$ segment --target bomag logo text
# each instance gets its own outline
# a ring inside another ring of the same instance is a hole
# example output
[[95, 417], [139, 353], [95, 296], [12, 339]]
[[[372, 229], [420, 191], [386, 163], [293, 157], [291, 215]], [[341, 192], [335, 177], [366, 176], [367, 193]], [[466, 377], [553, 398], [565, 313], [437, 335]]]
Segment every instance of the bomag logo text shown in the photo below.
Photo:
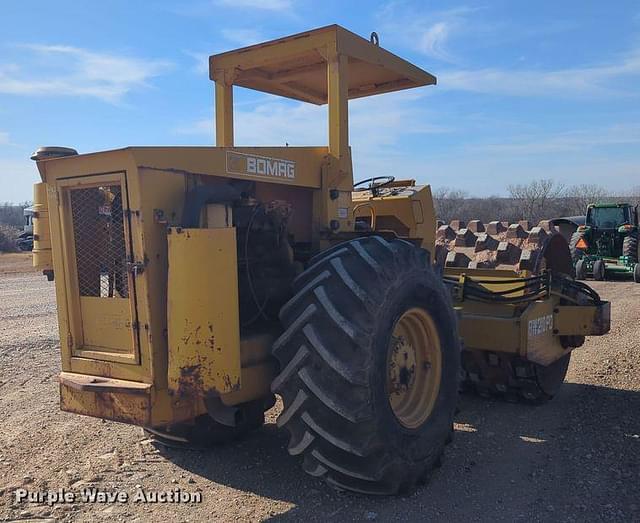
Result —
[[295, 179], [295, 162], [293, 161], [259, 156], [251, 155], [228, 151], [226, 159], [227, 163], [227, 172], [237, 174], [243, 174], [265, 176], [290, 179]]

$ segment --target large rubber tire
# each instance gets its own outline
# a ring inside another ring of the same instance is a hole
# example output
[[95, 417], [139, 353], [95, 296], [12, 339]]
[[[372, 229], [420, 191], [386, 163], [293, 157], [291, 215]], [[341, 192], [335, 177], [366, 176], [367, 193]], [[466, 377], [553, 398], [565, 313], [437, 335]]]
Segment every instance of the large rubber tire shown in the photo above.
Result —
[[593, 278], [598, 281], [604, 281], [606, 278], [606, 273], [605, 262], [599, 259], [593, 262]]
[[579, 231], [575, 231], [570, 238], [569, 247], [573, 264], [575, 265], [577, 262], [585, 253], [583, 250], [577, 248], [576, 246], [579, 240], [584, 237], [583, 233]]
[[635, 283], [640, 283], [640, 263], [636, 263], [636, 264], [634, 267], [633, 275], [633, 279]]
[[[303, 457], [303, 468], [311, 475], [323, 478], [334, 487], [368, 494], [391, 494], [411, 490], [416, 483], [427, 480], [429, 471], [439, 464], [445, 445], [451, 438], [454, 411], [456, 407], [460, 366], [460, 348], [454, 311], [444, 285], [431, 269], [427, 253], [402, 240], [387, 241], [381, 237], [372, 236], [343, 243], [311, 259], [309, 268], [294, 281], [294, 296], [282, 309], [280, 316], [285, 330], [273, 346], [273, 354], [280, 361], [281, 371], [272, 384], [272, 390], [283, 397], [284, 408], [276, 423], [290, 432], [289, 453]], [[415, 429], [406, 429], [393, 414], [387, 389], [388, 350], [394, 325], [404, 312], [415, 307], [428, 312], [438, 332], [441, 359], [440, 386], [430, 415]]]
[[622, 255], [628, 257], [630, 262], [634, 264], [639, 262], [638, 255], [638, 232], [633, 232], [624, 238], [623, 242], [622, 251]]

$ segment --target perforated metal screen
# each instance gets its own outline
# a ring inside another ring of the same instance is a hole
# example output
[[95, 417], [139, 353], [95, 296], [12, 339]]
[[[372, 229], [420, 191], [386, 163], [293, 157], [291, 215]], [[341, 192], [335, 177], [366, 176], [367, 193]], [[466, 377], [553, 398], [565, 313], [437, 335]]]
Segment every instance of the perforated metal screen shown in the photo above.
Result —
[[121, 186], [116, 184], [106, 186], [71, 189], [71, 208], [79, 289], [80, 295], [106, 298], [117, 297], [126, 298], [129, 294], [126, 250]]

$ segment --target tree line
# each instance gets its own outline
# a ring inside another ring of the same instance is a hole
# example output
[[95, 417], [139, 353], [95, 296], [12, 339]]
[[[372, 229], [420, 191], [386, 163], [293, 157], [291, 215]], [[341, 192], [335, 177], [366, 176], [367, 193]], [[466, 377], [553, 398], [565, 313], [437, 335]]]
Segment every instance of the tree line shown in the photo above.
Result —
[[522, 220], [528, 220], [534, 224], [542, 220], [563, 217], [584, 215], [589, 203], [628, 202], [634, 205], [640, 205], [640, 186], [635, 187], [625, 194], [613, 193], [601, 186], [593, 184], [566, 186], [550, 179], [540, 179], [524, 184], [514, 184], [507, 186], [509, 196], [470, 197], [468, 191], [444, 186], [433, 191], [433, 195], [437, 218], [447, 223], [455, 219], [467, 221], [477, 219], [485, 223], [496, 220], [513, 223]]
[[[551, 179], [540, 179], [524, 184], [513, 184], [508, 186], [508, 196], [471, 197], [467, 191], [443, 186], [433, 191], [433, 195], [437, 218], [447, 223], [455, 219], [467, 221], [477, 219], [487, 223], [495, 220], [513, 222], [528, 220], [533, 224], [545, 219], [571, 216], [584, 215], [588, 203], [621, 202], [628, 202], [636, 205], [640, 204], [640, 184], [624, 194], [612, 193], [600, 185], [590, 184], [566, 186]], [[17, 235], [24, 225], [23, 209], [30, 205], [30, 201], [18, 204], [0, 203], [0, 224], [6, 234]]]
[[5, 203], [0, 203], [0, 252], [11, 252], [17, 250], [16, 242], [18, 235], [22, 232], [24, 225], [24, 208], [29, 206], [31, 202], [25, 202], [18, 204]]
[[6, 203], [0, 203], [0, 224], [22, 229], [24, 222], [24, 216], [23, 212], [25, 208], [31, 205], [30, 202], [25, 202], [17, 204]]

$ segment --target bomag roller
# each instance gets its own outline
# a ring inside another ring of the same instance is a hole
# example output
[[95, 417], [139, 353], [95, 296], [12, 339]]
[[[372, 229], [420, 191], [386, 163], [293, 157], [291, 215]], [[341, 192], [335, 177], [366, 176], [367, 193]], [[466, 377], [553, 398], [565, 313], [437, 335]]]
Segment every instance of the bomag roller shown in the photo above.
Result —
[[[36, 206], [34, 264], [55, 279], [61, 345], [60, 402], [63, 410], [142, 426], [161, 443], [199, 447], [233, 439], [262, 425], [278, 394], [284, 403], [276, 424], [289, 432], [289, 454], [299, 457], [306, 472], [342, 489], [375, 494], [391, 494], [410, 489], [437, 465], [453, 430], [453, 418], [461, 380], [512, 397], [541, 402], [551, 397], [563, 381], [571, 350], [589, 336], [609, 331], [609, 304], [584, 284], [571, 280], [571, 258], [566, 244], [547, 261], [543, 250], [534, 252], [536, 271], [520, 267], [484, 269], [445, 267], [434, 259], [436, 224], [430, 187], [404, 178], [364, 173], [354, 185], [348, 135], [348, 99], [435, 84], [437, 78], [381, 48], [375, 34], [369, 41], [335, 25], [210, 57], [210, 77], [215, 83], [216, 147], [134, 147], [82, 155], [65, 148], [42, 148], [33, 154], [43, 181], [35, 187]], [[328, 104], [328, 147], [234, 147], [232, 106], [233, 85], [320, 105]]]

